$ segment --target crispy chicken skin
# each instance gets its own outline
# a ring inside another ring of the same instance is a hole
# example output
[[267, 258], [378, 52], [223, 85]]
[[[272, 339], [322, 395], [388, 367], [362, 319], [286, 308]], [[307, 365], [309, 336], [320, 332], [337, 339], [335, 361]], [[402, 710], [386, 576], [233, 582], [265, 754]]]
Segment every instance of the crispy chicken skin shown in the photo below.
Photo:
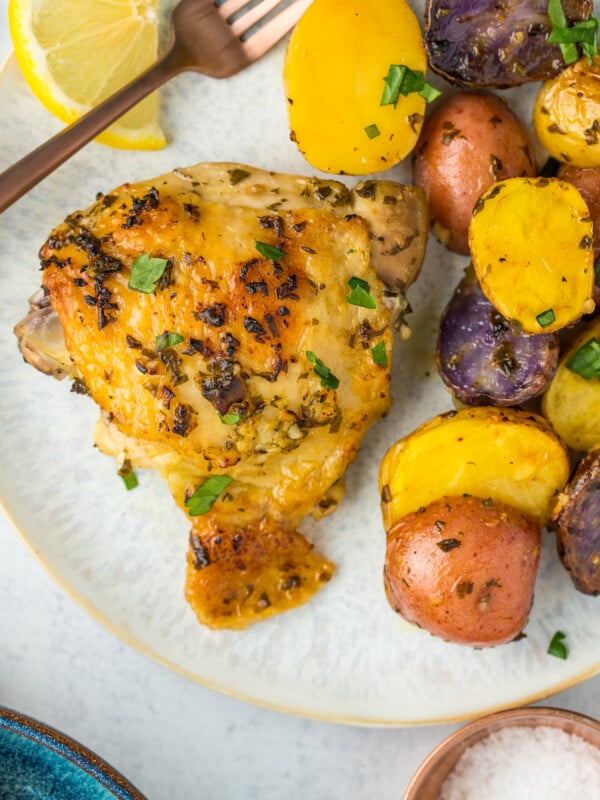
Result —
[[[341, 480], [368, 427], [388, 410], [393, 330], [374, 265], [398, 294], [415, 279], [422, 262], [428, 225], [424, 202], [416, 190], [389, 182], [369, 181], [350, 191], [340, 183], [269, 173], [242, 164], [206, 164], [164, 175], [152, 181], [121, 186], [56, 227], [42, 248], [43, 286], [60, 321], [68, 354], [61, 368], [43, 368], [59, 377], [65, 371], [77, 377], [103, 411], [94, 436], [99, 447], [122, 462], [159, 470], [186, 516], [194, 513], [192, 494], [212, 476], [227, 476], [231, 481], [205, 513], [192, 516], [185, 595], [202, 623], [214, 628], [241, 628], [302, 603], [331, 578], [333, 568], [296, 529], [307, 513], [320, 516], [334, 509], [343, 491]], [[129, 285], [133, 261], [144, 254], [163, 260], [164, 270], [152, 291], [142, 292]], [[368, 282], [375, 309], [347, 302], [352, 277]], [[26, 322], [16, 327], [22, 351], [26, 356]], [[261, 242], [276, 249], [265, 252]]]

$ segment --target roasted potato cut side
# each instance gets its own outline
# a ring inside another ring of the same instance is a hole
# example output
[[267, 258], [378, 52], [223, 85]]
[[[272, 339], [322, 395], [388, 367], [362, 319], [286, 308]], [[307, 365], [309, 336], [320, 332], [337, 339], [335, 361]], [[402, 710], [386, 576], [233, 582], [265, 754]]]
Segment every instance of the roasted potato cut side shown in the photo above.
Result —
[[566, 484], [569, 474], [569, 459], [565, 448], [543, 418], [520, 410], [489, 407], [475, 407], [438, 415], [395, 443], [387, 452], [382, 461], [379, 478], [384, 526], [386, 531], [404, 516], [428, 505], [440, 497], [468, 494], [505, 503], [544, 524], [558, 494]]
[[[577, 372], [577, 361], [573, 362], [574, 357], [584, 364], [588, 361], [586, 353], [593, 357], [597, 347], [593, 342], [600, 342], [600, 317], [596, 317], [590, 322], [586, 324], [561, 359], [554, 377], [542, 401], [542, 411], [552, 427], [568, 446], [574, 450], [584, 452], [600, 446], [600, 379], [592, 374], [588, 379]], [[583, 368], [579, 371], [587, 374]]]
[[585, 594], [600, 595], [600, 449], [587, 454], [578, 465], [571, 480], [560, 497], [552, 516], [552, 521], [556, 531], [559, 556], [577, 589]]
[[435, 109], [425, 122], [416, 148], [413, 154], [413, 182], [424, 189], [429, 205], [433, 233], [437, 239], [451, 250], [468, 254], [468, 229], [475, 204], [482, 193], [497, 181], [513, 177], [535, 174], [533, 150], [526, 131], [519, 120], [502, 99], [489, 93], [461, 92], [451, 96]]
[[594, 309], [593, 292], [594, 279], [593, 228], [588, 208], [579, 191], [571, 184], [557, 179], [539, 178], [513, 178], [496, 184], [481, 196], [475, 208], [469, 229], [469, 243], [474, 267], [484, 293], [501, 314], [521, 327], [524, 332], [533, 334], [553, 332], [569, 325]]
[[596, 56], [589, 62], [586, 56], [565, 69], [554, 78], [544, 83], [538, 93], [534, 108], [534, 127], [539, 140], [552, 156], [575, 167], [600, 167], [600, 140], [599, 136], [600, 114], [600, 57]]
[[425, 99], [416, 91], [397, 95], [395, 102], [382, 104], [386, 78], [392, 65], [406, 67], [415, 72], [426, 73], [427, 62], [418, 20], [406, 0], [314, 0], [293, 31], [286, 53], [284, 67], [284, 83], [288, 106], [290, 136], [306, 159], [314, 167], [328, 173], [364, 174], [375, 173], [389, 168], [404, 158], [415, 146], [425, 114]]
[[448, 641], [480, 647], [492, 646], [511, 641], [520, 633], [526, 623], [531, 606], [540, 553], [540, 527], [536, 521], [505, 504], [479, 497], [441, 497], [426, 507], [402, 517], [388, 532], [384, 573], [384, 585], [389, 604], [407, 620]]

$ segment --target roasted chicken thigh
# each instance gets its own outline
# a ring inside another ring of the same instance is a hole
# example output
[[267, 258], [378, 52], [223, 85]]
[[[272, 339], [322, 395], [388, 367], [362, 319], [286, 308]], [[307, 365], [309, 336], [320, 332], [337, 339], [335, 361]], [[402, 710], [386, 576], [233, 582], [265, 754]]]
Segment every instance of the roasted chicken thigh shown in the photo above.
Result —
[[166, 479], [175, 500], [191, 521], [185, 593], [200, 622], [212, 627], [240, 628], [302, 603], [331, 578], [333, 568], [296, 529], [305, 514], [320, 516], [334, 509], [343, 492], [342, 477], [369, 426], [388, 409], [394, 314], [384, 300], [384, 288], [375, 271], [387, 282], [386, 294], [401, 308], [403, 290], [416, 278], [423, 256], [429, 221], [421, 191], [385, 181], [367, 181], [350, 190], [338, 182], [275, 174], [237, 164], [204, 164], [137, 184], [125, 184], [98, 199], [89, 209], [72, 214], [52, 232], [41, 250], [44, 296], [16, 330], [25, 358], [57, 378], [69, 373], [102, 409], [94, 440], [103, 451], [117, 457], [121, 469], [153, 467]]

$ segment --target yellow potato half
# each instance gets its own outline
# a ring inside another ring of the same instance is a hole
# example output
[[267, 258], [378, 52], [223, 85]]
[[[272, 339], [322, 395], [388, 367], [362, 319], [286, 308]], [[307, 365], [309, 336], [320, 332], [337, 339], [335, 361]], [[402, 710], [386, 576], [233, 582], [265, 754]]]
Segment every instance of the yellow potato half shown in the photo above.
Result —
[[556, 158], [573, 166], [582, 167], [600, 167], [600, 57], [594, 57], [591, 64], [586, 57], [568, 67], [553, 79], [545, 82], [539, 91], [534, 108], [534, 125], [537, 136], [543, 146]]
[[562, 358], [554, 377], [543, 399], [542, 411], [554, 429], [569, 447], [577, 451], [588, 451], [600, 447], [600, 382], [597, 378], [585, 379], [569, 369], [566, 365], [577, 351], [594, 337], [600, 342], [600, 316], [584, 327]]
[[438, 498], [468, 494], [505, 503], [544, 524], [553, 505], [553, 500], [566, 484], [569, 474], [569, 460], [565, 448], [543, 418], [520, 410], [476, 407], [436, 416], [396, 443], [388, 450], [381, 463], [379, 478], [384, 526], [387, 531], [404, 516], [427, 506]]
[[497, 310], [527, 333], [549, 333], [566, 327], [594, 309], [592, 296], [594, 280], [593, 229], [588, 207], [579, 192], [572, 184], [556, 179], [518, 177], [499, 182], [482, 194], [475, 207], [469, 228], [469, 243], [473, 264], [483, 291]]
[[427, 64], [420, 25], [406, 0], [313, 0], [292, 34], [286, 52], [284, 68], [284, 84], [287, 99], [291, 137], [309, 163], [316, 168], [329, 173], [366, 174], [385, 170], [403, 159], [415, 146], [423, 120], [426, 101], [417, 93], [400, 96], [396, 106], [380, 104], [390, 65], [403, 65], [414, 71], [426, 72]]

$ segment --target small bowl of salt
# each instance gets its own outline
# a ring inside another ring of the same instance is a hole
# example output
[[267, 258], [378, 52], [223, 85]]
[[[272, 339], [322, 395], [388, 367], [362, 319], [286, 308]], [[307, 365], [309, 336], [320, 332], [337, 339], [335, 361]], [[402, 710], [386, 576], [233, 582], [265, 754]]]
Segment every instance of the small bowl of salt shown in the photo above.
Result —
[[495, 713], [468, 723], [445, 739], [422, 763], [405, 792], [403, 800], [534, 800], [538, 798], [568, 800], [600, 798], [600, 722], [590, 717], [566, 710], [547, 707], [528, 707]]

